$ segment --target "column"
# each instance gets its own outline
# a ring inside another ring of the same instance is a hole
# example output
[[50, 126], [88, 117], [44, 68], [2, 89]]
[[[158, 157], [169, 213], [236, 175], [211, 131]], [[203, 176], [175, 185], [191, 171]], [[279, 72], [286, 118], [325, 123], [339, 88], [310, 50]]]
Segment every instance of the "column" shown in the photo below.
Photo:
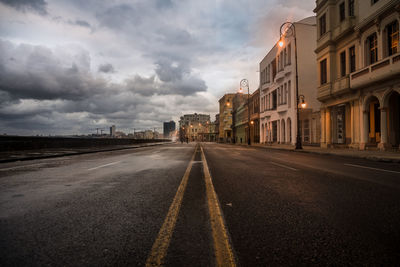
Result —
[[326, 147], [329, 147], [331, 145], [332, 141], [332, 130], [331, 123], [332, 125], [331, 118], [331, 113], [330, 108], [327, 108], [326, 111], [325, 115], [326, 133]]
[[360, 149], [365, 151], [366, 145], [368, 142], [369, 127], [368, 120], [368, 116], [369, 110], [363, 110], [362, 113], [363, 118], [363, 122], [361, 126], [361, 138]]
[[326, 126], [325, 117], [326, 109], [322, 109], [321, 107], [320, 122], [321, 128], [321, 132], [320, 141], [321, 147], [325, 147], [326, 145]]
[[388, 144], [388, 140], [387, 121], [387, 108], [383, 107], [381, 109], [380, 107], [381, 123], [380, 127], [381, 133], [381, 140], [378, 146], [380, 150], [385, 150], [385, 148], [387, 148]]
[[351, 118], [349, 119], [351, 119], [350, 123], [351, 129], [351, 145], [353, 145], [355, 141], [354, 127], [355, 123], [354, 118], [354, 101], [351, 101], [350, 104]]

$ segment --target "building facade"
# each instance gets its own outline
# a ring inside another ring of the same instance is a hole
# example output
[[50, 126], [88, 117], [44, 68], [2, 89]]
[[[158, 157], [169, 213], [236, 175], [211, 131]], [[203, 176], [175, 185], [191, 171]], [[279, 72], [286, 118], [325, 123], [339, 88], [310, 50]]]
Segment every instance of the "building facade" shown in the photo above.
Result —
[[368, 147], [377, 147], [381, 149], [394, 148], [399, 148], [400, 142], [400, 74], [399, 32], [400, 10], [400, 0], [347, 0], [335, 1], [318, 0], [314, 11], [317, 16], [317, 45], [318, 99], [321, 103], [321, 147], [342, 146], [364, 149]]
[[[296, 92], [296, 74], [295, 41], [294, 36], [296, 36], [297, 46], [298, 82], [298, 93], [301, 98], [307, 104], [306, 108], [300, 109], [300, 119], [302, 135], [302, 140], [304, 144], [319, 143], [320, 139], [319, 134], [320, 130], [319, 115], [320, 104], [317, 98], [316, 90], [317, 86], [317, 74], [315, 68], [316, 56], [314, 52], [316, 45], [316, 24], [315, 17], [309, 17], [294, 23], [295, 30], [291, 27], [284, 32], [282, 38], [283, 44], [281, 48], [278, 44], [272, 48], [260, 63], [260, 116], [260, 142], [265, 143], [296, 144], [297, 122], [297, 109]], [[278, 33], [280, 29], [276, 29]]]
[[232, 117], [232, 109], [233, 105], [232, 101], [236, 94], [226, 94], [220, 99], [219, 100], [219, 134], [219, 142], [226, 142], [230, 143], [234, 141], [233, 137], [232, 122], [233, 124]]
[[250, 99], [250, 135], [251, 143], [260, 143], [260, 93], [259, 95], [260, 90], [259, 87], [256, 91], [251, 94]]
[[210, 122], [210, 115], [204, 114], [199, 114], [195, 113], [193, 114], [186, 114], [181, 117], [179, 123], [179, 128], [180, 136], [181, 140], [185, 140], [187, 139], [190, 141], [203, 141], [200, 139], [204, 136], [203, 134], [205, 131], [205, 126], [209, 124]]
[[232, 101], [233, 108], [232, 111], [232, 120], [233, 138], [233, 142], [237, 144], [247, 144], [248, 136], [248, 108], [247, 104], [248, 98], [248, 94], [236, 93]]
[[163, 125], [163, 134], [164, 138], [171, 138], [173, 134], [175, 131], [176, 126], [174, 121], [170, 121], [168, 122], [164, 122]]

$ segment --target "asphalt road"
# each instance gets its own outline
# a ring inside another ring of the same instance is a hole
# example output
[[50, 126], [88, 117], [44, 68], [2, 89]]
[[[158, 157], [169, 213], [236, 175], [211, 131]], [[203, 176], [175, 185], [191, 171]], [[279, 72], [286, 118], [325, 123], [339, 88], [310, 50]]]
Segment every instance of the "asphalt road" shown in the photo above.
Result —
[[[52, 159], [0, 164], [0, 266], [140, 266], [149, 265], [149, 258], [161, 259], [166, 266], [215, 266], [219, 253], [216, 249], [218, 227], [213, 224], [220, 208], [227, 234], [226, 239], [232, 249], [237, 266], [330, 265], [397, 265], [400, 261], [400, 166], [397, 164], [310, 154], [213, 144], [202, 144], [214, 187], [210, 189], [199, 146], [192, 143], [167, 145]], [[209, 198], [209, 190], [215, 190], [219, 204]], [[217, 211], [214, 218], [211, 206]]]

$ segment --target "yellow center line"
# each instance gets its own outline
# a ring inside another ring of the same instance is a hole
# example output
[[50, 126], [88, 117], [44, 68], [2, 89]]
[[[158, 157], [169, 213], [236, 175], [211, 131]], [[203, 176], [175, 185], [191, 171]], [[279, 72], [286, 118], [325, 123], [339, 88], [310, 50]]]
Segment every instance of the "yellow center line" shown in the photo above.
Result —
[[214, 250], [216, 261], [216, 266], [230, 266], [235, 267], [236, 265], [233, 249], [230, 242], [228, 233], [223, 217], [221, 208], [213, 185], [212, 180], [207, 163], [204, 153], [203, 149], [200, 145], [201, 151], [201, 156], [203, 163], [203, 169], [206, 187], [206, 192], [209, 211], [213, 240], [214, 246]]
[[194, 158], [199, 147], [196, 145], [193, 155], [188, 165], [177, 191], [163, 224], [153, 245], [150, 253], [146, 261], [146, 266], [162, 266], [169, 246], [172, 235], [177, 219], [181, 205], [188, 180], [191, 169], [193, 164]]

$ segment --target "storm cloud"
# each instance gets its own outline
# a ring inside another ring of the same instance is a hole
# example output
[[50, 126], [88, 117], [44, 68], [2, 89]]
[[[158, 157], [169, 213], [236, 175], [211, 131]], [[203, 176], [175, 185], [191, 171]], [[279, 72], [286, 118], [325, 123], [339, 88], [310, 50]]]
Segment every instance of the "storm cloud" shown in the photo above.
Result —
[[43, 0], [0, 0], [0, 2], [4, 4], [12, 7], [18, 10], [20, 10], [24, 12], [29, 11], [33, 11], [41, 15], [46, 15], [48, 14], [47, 9], [47, 3]]
[[63, 0], [57, 1], [33, 0], [0, 0], [0, 130], [8, 133], [25, 134], [74, 134], [94, 132], [95, 128], [116, 125], [118, 129], [128, 132], [137, 129], [161, 127], [163, 121], [176, 120], [184, 113], [209, 113], [213, 118], [218, 109], [218, 100], [224, 93], [237, 91], [238, 82], [243, 78], [249, 78], [251, 91], [258, 87], [258, 63], [278, 38], [279, 26], [283, 21], [301, 19], [312, 14], [315, 2], [311, 0], [302, 1], [301, 5], [291, 0], [289, 4], [274, 0], [235, 1], [221, 0], [186, 1], [164, 0], [132, 1]]

